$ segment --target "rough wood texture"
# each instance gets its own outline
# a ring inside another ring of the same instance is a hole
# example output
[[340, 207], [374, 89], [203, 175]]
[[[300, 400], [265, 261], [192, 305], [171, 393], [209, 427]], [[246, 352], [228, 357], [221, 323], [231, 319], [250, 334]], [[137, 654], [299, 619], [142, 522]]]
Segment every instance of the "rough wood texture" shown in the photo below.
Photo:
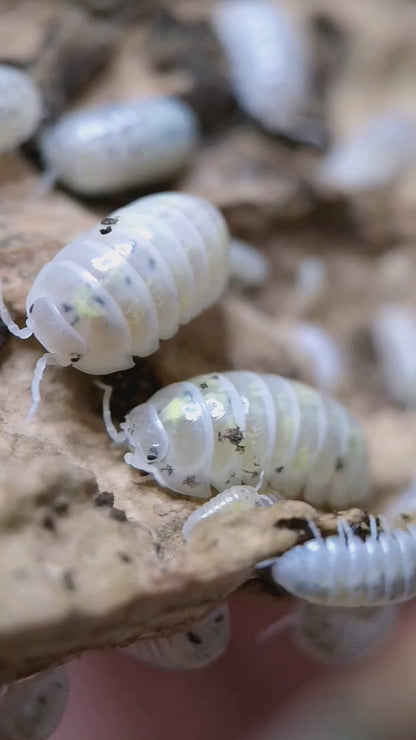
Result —
[[[32, 424], [23, 420], [30, 403], [30, 381], [35, 362], [42, 350], [35, 341], [19, 342], [0, 330], [0, 682], [38, 670], [89, 648], [126, 644], [143, 635], [184, 625], [252, 576], [255, 562], [302, 541], [302, 528], [275, 527], [277, 521], [316, 514], [303, 503], [281, 503], [268, 511], [204, 523], [185, 549], [180, 538], [182, 523], [197, 503], [161, 490], [124, 464], [121, 451], [111, 448], [100, 417], [100, 395], [90, 378], [72, 369], [47, 369], [42, 385], [42, 404]], [[239, 288], [230, 289], [223, 300], [162, 345], [157, 355], [110, 381], [116, 385], [115, 412], [120, 416], [153, 388], [205, 371], [237, 368], [280, 373], [310, 381], [310, 369], [292, 357], [288, 341], [293, 322], [301, 318], [317, 322], [339, 341], [346, 357], [346, 379], [339, 397], [362, 419], [368, 437], [376, 494], [396, 493], [413, 477], [415, 461], [416, 413], [394, 407], [383, 388], [368, 332], [374, 309], [385, 300], [415, 303], [416, 240], [414, 172], [392, 192], [387, 219], [381, 201], [368, 208], [357, 202], [323, 201], [310, 183], [320, 153], [265, 136], [231, 106], [224, 125], [209, 124], [216, 133], [204, 139], [191, 167], [173, 187], [204, 195], [223, 208], [234, 235], [251, 240], [268, 254], [272, 264], [270, 279], [262, 289], [249, 295]], [[335, 135], [351, 129], [371, 112], [404, 100], [406, 110], [415, 103], [408, 86], [413, 83], [415, 14], [407, 3], [379, 8], [375, 0], [355, 0], [344, 7], [334, 0], [318, 0], [308, 3], [288, 2], [313, 37], [319, 53], [320, 105]], [[83, 205], [59, 190], [42, 194], [39, 173], [24, 155], [13, 153], [0, 160], [0, 264], [5, 300], [22, 323], [26, 294], [37, 272], [64, 244], [110, 210], [141, 194], [140, 190]], [[83, 92], [82, 104], [142, 97], [161, 92], [189, 94], [207, 74], [202, 53], [192, 69], [172, 55], [162, 71], [149, 51], [150, 21], [143, 20], [113, 29], [121, 44], [112, 56], [113, 44], [103, 45], [108, 69]], [[1, 59], [42, 71], [46, 80], [60, 54], [45, 57], [45, 42], [60, 3], [42, 3], [2, 1]], [[313, 255], [324, 260], [328, 276], [319, 302], [306, 314], [301, 312], [295, 298], [295, 277], [301, 258]], [[89, 22], [100, 40], [103, 20], [126, 18], [134, 3], [111, 0], [91, 0]], [[177, 2], [177, 22], [187, 27], [206, 21], [211, 2], [193, 3]], [[58, 110], [66, 97], [57, 74], [51, 108]], [[334, 516], [318, 515], [323, 531], [334, 532]], [[79, 9], [62, 2], [65, 14], [73, 13], [72, 28], [79, 22]], [[218, 102], [211, 85], [211, 114]]]

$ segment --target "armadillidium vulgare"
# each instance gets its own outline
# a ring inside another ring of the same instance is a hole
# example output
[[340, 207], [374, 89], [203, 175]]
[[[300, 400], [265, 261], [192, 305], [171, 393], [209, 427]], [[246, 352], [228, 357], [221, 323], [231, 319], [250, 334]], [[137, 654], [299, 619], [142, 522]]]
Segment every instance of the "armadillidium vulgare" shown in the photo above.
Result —
[[339, 534], [331, 536], [315, 538], [286, 552], [271, 563], [271, 574], [275, 582], [291, 593], [310, 602], [332, 606], [350, 607], [386, 605], [408, 601], [416, 595], [416, 524], [410, 524], [402, 529], [379, 525], [375, 517], [369, 515], [369, 533], [359, 527], [355, 530], [341, 518], [339, 522]]
[[303, 384], [274, 375], [261, 375], [250, 372], [237, 371], [220, 374], [203, 375], [165, 387], [152, 396], [149, 401], [134, 408], [121, 425], [122, 432], [117, 432], [112, 424], [109, 407], [110, 389], [104, 394], [103, 410], [107, 431], [114, 440], [127, 443], [131, 451], [125, 455], [126, 462], [134, 467], [151, 473], [159, 484], [179, 493], [207, 498], [210, 494], [210, 484], [220, 492], [233, 485], [250, 485], [256, 487], [261, 480], [286, 498], [301, 497], [316, 505], [328, 505], [336, 509], [364, 501], [368, 495], [366, 447], [362, 431], [357, 421], [336, 401]]
[[0, 154], [12, 150], [17, 147], [29, 138], [36, 132], [43, 114], [41, 97], [37, 88], [28, 75], [16, 68], [8, 65], [0, 64]]
[[216, 5], [213, 16], [213, 27], [222, 46], [230, 68], [230, 74], [236, 97], [242, 109], [258, 121], [267, 129], [273, 132], [284, 132], [290, 129], [296, 122], [307, 97], [309, 84], [309, 63], [305, 40], [300, 32], [284, 9], [264, 0], [227, 0]]
[[344, 663], [356, 660], [367, 654], [380, 645], [393, 629], [398, 615], [398, 607], [392, 606], [350, 608], [325, 606], [310, 603], [298, 599], [293, 616], [292, 625], [292, 637], [297, 647], [303, 652], [320, 661], [331, 663]]
[[160, 340], [172, 337], [180, 325], [189, 321], [217, 299], [226, 282], [228, 273], [228, 232], [221, 214], [206, 201], [190, 195], [179, 193], [163, 193], [142, 198], [117, 211], [58, 252], [54, 259], [43, 267], [34, 282], [26, 301], [27, 325], [22, 330], [14, 323], [0, 296], [0, 316], [13, 334], [25, 340], [33, 334], [48, 351], [37, 363], [32, 384], [32, 414], [40, 401], [39, 384], [46, 365], [74, 366], [84, 372], [92, 374], [105, 374], [133, 367], [133, 356], [147, 356], [157, 349]]
[[202, 505], [195, 509], [185, 522], [182, 529], [183, 540], [187, 541], [195, 527], [203, 520], [209, 517], [225, 512], [234, 511], [235, 513], [249, 511], [257, 506], [262, 507], [271, 505], [277, 501], [279, 497], [274, 494], [259, 494], [257, 489], [250, 486], [234, 486], [211, 498]]
[[372, 336], [375, 348], [380, 364], [380, 370], [386, 387], [391, 397], [396, 403], [406, 406], [414, 406], [416, 401], [416, 310], [399, 304], [384, 304], [378, 308], [374, 316], [372, 326]]
[[200, 621], [194, 623], [185, 631], [166, 636], [147, 638], [143, 639], [125, 649], [134, 657], [144, 662], [163, 668], [173, 670], [192, 670], [204, 668], [220, 658], [227, 648], [230, 640], [229, 606], [225, 603], [219, 606]]
[[58, 667], [5, 686], [0, 692], [0, 737], [5, 740], [47, 740], [53, 733], [61, 721], [68, 701], [69, 691], [69, 682], [65, 668]]
[[386, 187], [405, 171], [416, 155], [416, 120], [399, 113], [384, 113], [369, 122], [350, 137], [339, 141], [326, 156], [318, 168], [317, 181], [326, 188], [345, 193], [351, 193], [375, 190]]
[[198, 125], [196, 116], [190, 107], [181, 100], [170, 97], [160, 97], [141, 101], [109, 104], [91, 109], [84, 109], [66, 114], [52, 127], [45, 132], [41, 140], [41, 152], [46, 169], [70, 189], [84, 195], [103, 195], [134, 186], [141, 186], [164, 181], [178, 173], [189, 160], [198, 142]]

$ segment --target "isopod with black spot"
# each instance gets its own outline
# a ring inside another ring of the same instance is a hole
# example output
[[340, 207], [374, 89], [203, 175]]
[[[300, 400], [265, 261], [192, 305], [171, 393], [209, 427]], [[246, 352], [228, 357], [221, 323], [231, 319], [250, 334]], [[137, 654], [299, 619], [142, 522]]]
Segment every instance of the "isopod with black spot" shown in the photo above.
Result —
[[388, 524], [380, 525], [375, 516], [369, 515], [369, 533], [360, 528], [357, 532], [341, 518], [339, 522], [339, 533], [325, 538], [317, 537], [284, 553], [273, 561], [266, 561], [266, 565], [271, 567], [271, 576], [277, 584], [298, 597], [311, 602], [331, 606], [353, 607], [386, 605], [408, 601], [416, 596], [416, 524], [411, 523], [401, 528], [390, 528]]
[[43, 108], [40, 94], [35, 84], [26, 73], [12, 66], [0, 64], [0, 154], [15, 149], [35, 133], [40, 123], [43, 113]]
[[115, 441], [128, 444], [130, 451], [125, 456], [125, 461], [137, 469], [151, 473], [159, 484], [179, 493], [206, 498], [210, 497], [210, 485], [221, 492], [233, 485], [248, 485], [256, 487], [260, 481], [286, 498], [301, 498], [317, 506], [328, 506], [337, 509], [364, 502], [369, 496], [366, 443], [359, 423], [336, 401], [308, 386], [276, 375], [262, 375], [244, 371], [202, 375], [165, 387], [152, 396], [147, 402], [136, 407], [127, 415], [119, 433], [112, 424], [109, 405], [111, 388], [107, 387], [103, 400], [103, 415], [108, 433]]
[[184, 524], [182, 530], [183, 539], [187, 541], [196, 526], [205, 519], [226, 512], [232, 511], [236, 513], [252, 510], [256, 507], [264, 507], [277, 502], [279, 497], [274, 494], [259, 494], [257, 489], [250, 486], [234, 486], [213, 497], [193, 511]]
[[69, 682], [65, 667], [60, 667], [37, 674], [0, 688], [0, 737], [5, 740], [47, 740], [53, 733], [61, 721], [68, 701], [69, 691]]
[[180, 324], [187, 323], [218, 298], [225, 285], [228, 275], [228, 230], [220, 212], [205, 200], [183, 193], [162, 193], [142, 198], [118, 210], [60, 250], [53, 260], [43, 267], [34, 282], [26, 301], [27, 321], [25, 328], [20, 329], [12, 319], [0, 295], [0, 316], [12, 334], [24, 339], [34, 335], [48, 351], [37, 362], [32, 383], [32, 414], [40, 401], [39, 384], [46, 365], [73, 366], [88, 374], [105, 374], [130, 368], [134, 365], [133, 356], [145, 357], [158, 349], [160, 339], [168, 339], [176, 333]]
[[70, 189], [83, 195], [96, 196], [112, 193], [133, 186], [142, 186], [164, 181], [178, 174], [189, 161], [197, 145], [199, 136], [197, 118], [190, 106], [181, 100], [171, 97], [158, 97], [142, 101], [113, 103], [90, 109], [84, 109], [66, 114], [53, 126], [44, 132], [40, 144], [42, 158], [47, 171]]
[[229, 65], [232, 85], [241, 108], [258, 121], [267, 129], [273, 132], [285, 131], [291, 128], [297, 121], [308, 94], [310, 79], [308, 54], [305, 39], [284, 8], [263, 0], [227, 0], [215, 6], [213, 17], [213, 28], [222, 46]]
[[144, 662], [163, 668], [173, 670], [192, 670], [204, 668], [220, 658], [228, 647], [230, 636], [229, 610], [227, 604], [223, 603], [201, 620], [194, 623], [185, 631], [166, 636], [147, 638], [141, 640], [125, 649], [132, 656]]

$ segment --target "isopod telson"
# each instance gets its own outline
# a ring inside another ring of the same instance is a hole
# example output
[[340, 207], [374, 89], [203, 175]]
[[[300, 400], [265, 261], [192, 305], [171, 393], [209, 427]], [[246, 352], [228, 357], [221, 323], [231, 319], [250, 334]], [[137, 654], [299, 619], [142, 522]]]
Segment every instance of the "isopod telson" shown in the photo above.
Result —
[[78, 110], [65, 115], [53, 126], [44, 133], [41, 140], [41, 151], [44, 164], [49, 172], [72, 190], [85, 195], [102, 195], [130, 187], [160, 182], [177, 174], [189, 160], [197, 144], [198, 138], [198, 122], [195, 114], [185, 102], [171, 97], [159, 97], [141, 101], [112, 103], [95, 108]]
[[240, 106], [269, 130], [275, 132], [289, 130], [297, 118], [307, 96], [309, 80], [309, 66], [304, 39], [284, 9], [264, 0], [227, 0], [217, 4], [214, 11], [213, 22], [214, 29], [223, 48], [229, 64], [232, 83]]
[[128, 647], [126, 651], [139, 660], [164, 668], [174, 670], [188, 670], [199, 669], [209, 665], [222, 656], [228, 646], [230, 635], [229, 612], [227, 604], [223, 603], [201, 620], [190, 626], [188, 630], [163, 637], [147, 638], [141, 640]]
[[69, 683], [65, 668], [59, 667], [4, 686], [0, 691], [0, 735], [3, 740], [47, 740], [58, 726], [61, 720], [67, 704], [69, 692]]
[[8, 65], [0, 64], [0, 154], [16, 148], [36, 132], [43, 113], [40, 94], [37, 88], [28, 75], [16, 68]]
[[198, 523], [207, 518], [225, 511], [230, 511], [239, 512], [248, 511], [258, 506], [260, 507], [270, 505], [276, 502], [279, 497], [274, 494], [259, 494], [257, 489], [250, 486], [234, 486], [213, 497], [193, 511], [184, 524], [182, 530], [183, 539], [187, 541], [195, 527]]
[[404, 527], [390, 529], [387, 522], [380, 532], [375, 516], [369, 515], [370, 532], [367, 536], [361, 529], [357, 534], [342, 518], [339, 522], [339, 534], [325, 538], [319, 537], [297, 546], [283, 554], [271, 563], [271, 573], [274, 581], [291, 593], [310, 602], [332, 606], [354, 607], [386, 605], [408, 601], [416, 595], [416, 524], [410, 524]]
[[121, 425], [122, 432], [117, 432], [112, 423], [109, 408], [110, 388], [104, 393], [103, 410], [107, 431], [114, 440], [127, 443], [131, 451], [125, 455], [126, 462], [134, 467], [151, 473], [160, 484], [180, 493], [208, 498], [211, 485], [221, 492], [232, 485], [250, 485], [256, 487], [262, 476], [271, 489], [288, 498], [301, 497], [315, 505], [328, 505], [336, 509], [364, 501], [368, 495], [366, 447], [362, 431], [357, 421], [336, 401], [303, 384], [274, 375], [260, 375], [252, 372], [236, 371], [220, 374], [207, 374], [165, 387], [152, 396], [149, 401], [134, 408]]
[[416, 401], [416, 310], [397, 304], [384, 304], [377, 309], [372, 324], [372, 335], [375, 347], [380, 363], [380, 369], [386, 386], [392, 399], [397, 403], [407, 406], [414, 405]]
[[48, 351], [37, 363], [32, 382], [32, 414], [40, 401], [39, 384], [46, 365], [73, 366], [88, 374], [104, 374], [133, 367], [133, 356], [147, 356], [157, 349], [160, 340], [172, 337], [180, 325], [189, 321], [217, 299], [225, 284], [228, 273], [228, 232], [224, 221], [218, 210], [202, 199], [184, 193], [163, 193], [142, 198], [120, 209], [59, 251], [55, 258], [42, 268], [34, 282], [26, 301], [27, 325], [22, 330], [14, 323], [0, 296], [0, 317], [13, 334], [23, 339], [34, 335]]

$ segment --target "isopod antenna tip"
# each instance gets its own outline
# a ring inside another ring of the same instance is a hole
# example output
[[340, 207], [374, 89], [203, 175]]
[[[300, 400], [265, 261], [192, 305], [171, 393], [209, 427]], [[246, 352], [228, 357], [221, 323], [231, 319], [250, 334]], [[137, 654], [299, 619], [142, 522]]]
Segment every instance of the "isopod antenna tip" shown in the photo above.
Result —
[[107, 432], [113, 441], [119, 444], [126, 442], [126, 435], [124, 431], [117, 431], [112, 420], [111, 415], [110, 404], [111, 396], [113, 391], [112, 387], [96, 380], [94, 382], [97, 387], [104, 391], [103, 396], [102, 404], [103, 418], [106, 429]]
[[40, 392], [40, 383], [44, 373], [46, 366], [61, 366], [54, 354], [50, 353], [46, 353], [37, 360], [32, 379], [31, 388], [32, 403], [26, 418], [27, 422], [31, 421], [37, 410], [41, 399]]
[[9, 312], [3, 300], [1, 280], [0, 281], [0, 317], [3, 322], [6, 326], [10, 333], [17, 337], [21, 339], [27, 339], [32, 336], [33, 330], [28, 326], [21, 328], [13, 321]]

